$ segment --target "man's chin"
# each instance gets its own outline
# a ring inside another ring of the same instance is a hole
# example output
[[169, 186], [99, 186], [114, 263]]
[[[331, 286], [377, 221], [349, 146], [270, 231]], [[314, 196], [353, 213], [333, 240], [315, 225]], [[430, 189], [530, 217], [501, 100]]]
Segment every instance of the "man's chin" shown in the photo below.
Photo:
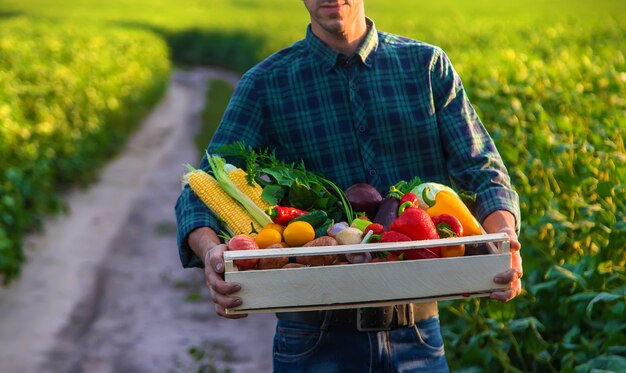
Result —
[[330, 21], [324, 22], [321, 26], [327, 33], [332, 34], [340, 35], [344, 34], [345, 30], [345, 27], [343, 21], [344, 20], [338, 19], [334, 20]]

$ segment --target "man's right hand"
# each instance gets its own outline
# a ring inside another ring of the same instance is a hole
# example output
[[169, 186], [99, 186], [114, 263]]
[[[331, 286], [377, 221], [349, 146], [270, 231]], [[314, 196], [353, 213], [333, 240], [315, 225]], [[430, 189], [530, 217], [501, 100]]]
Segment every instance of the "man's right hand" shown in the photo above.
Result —
[[227, 245], [219, 243], [219, 239], [213, 230], [209, 228], [200, 228], [193, 231], [189, 236], [188, 242], [193, 251], [204, 260], [206, 286], [210, 289], [212, 301], [215, 305], [215, 311], [220, 316], [231, 319], [238, 319], [248, 316], [245, 314], [226, 314], [225, 309], [241, 305], [241, 298], [230, 295], [242, 289], [239, 283], [228, 283], [224, 281], [224, 252], [227, 248]]

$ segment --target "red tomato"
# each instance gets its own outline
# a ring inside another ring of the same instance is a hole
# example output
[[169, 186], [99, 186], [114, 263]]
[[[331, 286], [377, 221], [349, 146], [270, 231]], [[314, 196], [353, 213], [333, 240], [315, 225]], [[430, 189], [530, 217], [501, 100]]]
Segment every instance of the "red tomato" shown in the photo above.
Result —
[[[232, 251], [241, 250], [252, 250], [259, 249], [258, 245], [253, 238], [247, 235], [241, 234], [235, 236], [229, 240], [228, 245], [228, 250]], [[241, 270], [250, 269], [255, 269], [260, 259], [256, 258], [252, 259], [246, 259], [234, 260], [234, 264], [238, 266]]]

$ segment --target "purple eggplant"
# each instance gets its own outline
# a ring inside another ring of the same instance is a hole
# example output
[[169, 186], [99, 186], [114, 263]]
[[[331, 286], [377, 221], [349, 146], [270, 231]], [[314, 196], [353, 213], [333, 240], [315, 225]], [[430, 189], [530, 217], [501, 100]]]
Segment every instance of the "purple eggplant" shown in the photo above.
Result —
[[391, 223], [397, 218], [398, 214], [398, 209], [400, 204], [399, 200], [393, 197], [388, 196], [383, 200], [379, 206], [378, 211], [373, 221], [372, 222], [382, 224], [386, 231], [390, 230]]

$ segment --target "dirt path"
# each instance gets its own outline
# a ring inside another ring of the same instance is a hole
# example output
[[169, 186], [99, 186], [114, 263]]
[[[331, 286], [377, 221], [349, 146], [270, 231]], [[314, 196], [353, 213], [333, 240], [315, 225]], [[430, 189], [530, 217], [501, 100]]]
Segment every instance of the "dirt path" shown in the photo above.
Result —
[[[192, 138], [197, 129], [207, 81], [218, 78], [236, 82], [237, 77], [217, 70], [199, 69], [191, 71], [175, 71], [166, 97], [144, 122], [123, 153], [104, 170], [98, 183], [86, 191], [74, 191], [67, 196], [71, 214], [47, 222], [45, 233], [28, 237], [26, 247], [28, 262], [19, 281], [7, 288], [0, 288], [0, 372], [183, 372], [198, 368], [202, 363], [221, 369], [230, 368], [235, 372], [271, 372], [271, 348], [275, 318], [272, 314], [256, 315], [237, 321], [221, 319], [215, 315], [204, 282], [201, 270], [181, 268], [176, 249], [173, 207], [180, 188], [178, 178], [184, 171], [183, 163], [196, 163], [197, 157]], [[207, 356], [194, 358], [186, 351], [193, 346], [207, 348], [211, 353]]]

